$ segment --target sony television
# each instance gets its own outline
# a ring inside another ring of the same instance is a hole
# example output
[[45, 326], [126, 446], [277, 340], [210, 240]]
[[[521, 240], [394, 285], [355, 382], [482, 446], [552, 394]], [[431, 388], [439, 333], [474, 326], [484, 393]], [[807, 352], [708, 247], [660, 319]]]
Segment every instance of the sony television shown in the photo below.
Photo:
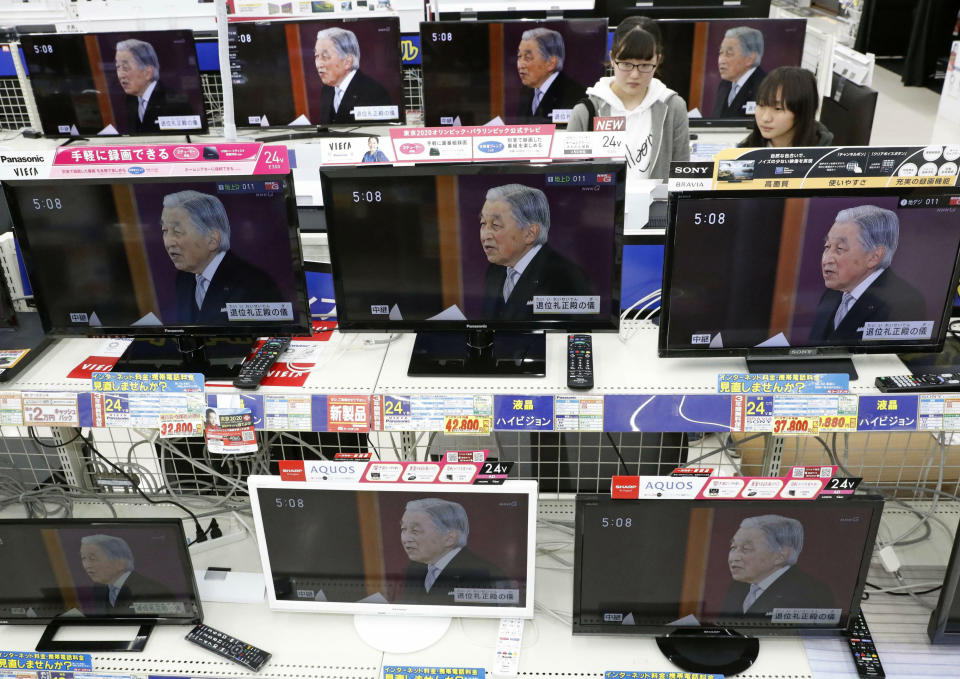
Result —
[[[2, 519], [0, 523], [0, 556], [4, 565], [4, 576], [0, 581], [0, 624], [48, 625], [37, 647], [37, 651], [141, 651], [154, 625], [190, 625], [202, 622], [202, 609], [181, 522], [177, 519]], [[122, 625], [140, 627], [133, 640], [62, 641], [54, 638], [59, 628], [68, 625]]]
[[[358, 631], [367, 643], [383, 649], [397, 649], [397, 644], [414, 644], [409, 650], [426, 647], [444, 633], [451, 617], [533, 617], [537, 497], [537, 482], [509, 480], [500, 485], [469, 485], [439, 482], [430, 484], [387, 480], [394, 473], [389, 464], [380, 472], [375, 464], [364, 472], [364, 481], [286, 481], [274, 476], [250, 476], [248, 482], [270, 608], [283, 611], [354, 614]], [[337, 475], [339, 471], [320, 468], [317, 473]]]
[[236, 124], [238, 128], [292, 127], [297, 128], [398, 123], [404, 120], [399, 17], [379, 17], [375, 18], [296, 21], [231, 22], [229, 29], [229, 49]]
[[932, 643], [939, 644], [960, 644], [960, 532], [955, 539], [937, 606], [932, 613], [928, 625], [928, 635]]
[[250, 177], [218, 176], [4, 181], [3, 187], [12, 213], [16, 235], [22, 247], [43, 327], [54, 336], [117, 335], [136, 338], [114, 369], [120, 371], [202, 372], [208, 379], [233, 376], [257, 336], [309, 334], [310, 322], [291, 174], [257, 175]]
[[636, 15], [646, 16], [657, 20], [664, 19], [739, 18], [758, 18], [769, 17], [771, 0], [596, 0], [594, 14], [608, 17], [611, 25], [616, 26], [626, 17]]
[[[657, 75], [667, 86], [679, 93], [686, 101], [692, 126], [752, 126], [756, 104], [756, 92], [767, 73], [780, 66], [801, 66], [806, 28], [806, 19], [763, 19], [670, 20], [658, 21], [664, 47], [664, 58]], [[734, 83], [739, 88], [733, 91]]]
[[[937, 188], [909, 188], [711, 192], [670, 193], [671, 223], [668, 227], [659, 344], [660, 357], [745, 355], [749, 369], [777, 372], [802, 370], [856, 374], [848, 355], [859, 352], [888, 353], [942, 350], [958, 275], [960, 188], [944, 186]], [[755, 169], [752, 160], [720, 161], [719, 178], [734, 182], [772, 168]], [[864, 164], [864, 157], [851, 158], [847, 167]], [[870, 162], [887, 162], [880, 156]]]
[[858, 496], [813, 500], [692, 500], [670, 499], [616, 500], [600, 495], [578, 495], [576, 506], [573, 623], [574, 634], [659, 634], [658, 645], [671, 661], [687, 671], [734, 674], [747, 668], [756, 657], [759, 636], [798, 634], [840, 634], [858, 613], [883, 506], [880, 496]]
[[33, 34], [20, 37], [27, 70], [45, 136], [72, 137], [99, 135], [145, 135], [206, 133], [207, 127], [197, 54], [192, 32], [188, 30], [165, 30], [78, 34]]
[[[586, 96], [584, 91], [604, 75], [607, 45], [607, 23], [605, 19], [575, 19], [554, 21], [454, 22], [421, 22], [420, 27], [425, 125], [430, 126], [483, 125], [495, 120], [501, 124], [542, 123], [567, 124], [573, 107]], [[545, 87], [543, 94], [535, 88]]]
[[320, 170], [340, 331], [417, 331], [409, 374], [545, 375], [544, 330], [582, 331], [611, 330], [618, 328], [625, 169], [622, 163], [578, 162], [557, 164], [503, 163], [441, 164], [412, 167], [370, 167]]
[[833, 144], [839, 146], [869, 146], [878, 96], [878, 92], [866, 86], [859, 85], [835, 72], [832, 77], [832, 88], [830, 97], [823, 97], [820, 112], [820, 122], [833, 133]]

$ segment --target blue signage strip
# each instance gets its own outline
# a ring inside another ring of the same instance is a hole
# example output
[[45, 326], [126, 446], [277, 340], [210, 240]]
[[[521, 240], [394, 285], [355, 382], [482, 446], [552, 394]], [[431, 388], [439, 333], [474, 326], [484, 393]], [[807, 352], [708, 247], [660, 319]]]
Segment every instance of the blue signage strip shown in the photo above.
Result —
[[857, 431], [917, 431], [919, 397], [915, 395], [901, 395], [895, 396], [884, 395], [880, 396], [860, 396], [858, 411]]
[[92, 402], [93, 394], [89, 393], [80, 393], [78, 396], [78, 423], [81, 428], [94, 426], [93, 411]]
[[554, 396], [504, 395], [496, 395], [494, 399], [494, 416], [493, 429], [500, 431], [516, 430], [521, 431], [552, 431], [554, 427]]
[[55, 652], [44, 653], [30, 652], [0, 651], [0, 670], [54, 671], [59, 672], [92, 671], [91, 654], [64, 652]]
[[326, 432], [328, 426], [327, 413], [327, 400], [325, 395], [313, 395], [311, 401], [311, 405], [312, 431]]
[[604, 430], [611, 432], [645, 431], [654, 432], [731, 432], [731, 398], [726, 395], [687, 395], [669, 394], [665, 395], [608, 395], [604, 397]]

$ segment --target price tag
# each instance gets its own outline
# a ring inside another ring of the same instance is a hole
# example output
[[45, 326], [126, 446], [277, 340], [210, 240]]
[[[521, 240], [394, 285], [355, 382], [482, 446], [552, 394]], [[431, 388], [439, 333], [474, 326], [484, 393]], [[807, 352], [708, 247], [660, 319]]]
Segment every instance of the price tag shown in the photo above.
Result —
[[486, 435], [491, 432], [493, 420], [492, 416], [445, 416], [444, 421], [444, 432], [451, 434], [463, 434]]
[[773, 426], [772, 433], [782, 435], [818, 435], [819, 431], [820, 417], [806, 417], [778, 416], [773, 418]]
[[819, 429], [822, 431], [830, 431], [853, 432], [857, 431], [857, 417], [854, 415], [822, 415], [819, 419]]
[[23, 392], [23, 420], [25, 426], [41, 425], [46, 426], [79, 426], [77, 393], [37, 392]]
[[160, 435], [161, 438], [196, 436], [203, 436], [203, 419], [195, 414], [189, 413], [163, 413], [158, 416]]

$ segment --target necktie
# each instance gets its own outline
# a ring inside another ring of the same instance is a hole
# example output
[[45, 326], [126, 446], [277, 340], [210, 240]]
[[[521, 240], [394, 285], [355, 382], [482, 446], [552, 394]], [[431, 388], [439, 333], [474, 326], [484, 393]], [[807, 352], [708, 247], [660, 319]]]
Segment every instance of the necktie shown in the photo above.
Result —
[[735, 98], [741, 86], [737, 83], [732, 83], [731, 90], [727, 102], [728, 106], [732, 105], [733, 101]]
[[440, 571], [436, 566], [430, 565], [424, 582], [426, 591], [429, 592], [436, 581], [439, 575]]
[[112, 585], [109, 588], [109, 597], [110, 605], [113, 606], [115, 605], [119, 592], [119, 587]]
[[208, 287], [208, 281], [201, 275], [196, 275], [196, 281], [195, 298], [198, 309], [202, 308], [202, 304]]
[[850, 293], [844, 292], [841, 302], [834, 316], [834, 326], [835, 330], [839, 326], [851, 307], [854, 301], [853, 297]]
[[140, 121], [142, 122], [144, 117], [146, 106], [147, 108], [147, 100], [141, 97], [142, 98], [138, 98], [138, 116]]
[[504, 301], [508, 300], [516, 284], [520, 274], [517, 270], [512, 267], [507, 267], [507, 273], [503, 288], [503, 295]]
[[335, 90], [335, 94], [334, 98], [333, 105], [335, 112], [339, 112], [339, 107], [343, 96], [344, 90], [338, 87]]
[[745, 614], [762, 593], [762, 589], [756, 584], [751, 584], [749, 591], [743, 602], [743, 611]]
[[534, 95], [531, 112], [533, 114], [535, 114], [538, 107], [543, 97], [543, 93], [540, 89], [536, 89]]

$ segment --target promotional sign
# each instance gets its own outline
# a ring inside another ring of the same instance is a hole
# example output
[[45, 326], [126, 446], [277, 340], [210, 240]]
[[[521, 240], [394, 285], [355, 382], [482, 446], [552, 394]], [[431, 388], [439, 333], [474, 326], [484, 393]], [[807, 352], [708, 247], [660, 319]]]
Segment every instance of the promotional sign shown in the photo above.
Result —
[[207, 408], [205, 418], [205, 431], [207, 446], [210, 453], [226, 455], [247, 454], [256, 452], [258, 448], [251, 414], [249, 409], [243, 408]]
[[17, 670], [69, 672], [84, 671], [88, 672], [92, 670], [91, 655], [83, 653], [49, 653], [6, 651], [0, 651], [0, 670]]
[[718, 375], [718, 393], [745, 394], [831, 394], [849, 393], [849, 375], [845, 373], [827, 373], [823, 374], [805, 373], [783, 374], [729, 373]]
[[91, 377], [92, 391], [92, 411], [94, 426], [105, 427], [123, 427], [160, 428], [162, 436], [202, 436], [205, 404], [204, 377], [201, 373], [130, 373], [94, 372]]

